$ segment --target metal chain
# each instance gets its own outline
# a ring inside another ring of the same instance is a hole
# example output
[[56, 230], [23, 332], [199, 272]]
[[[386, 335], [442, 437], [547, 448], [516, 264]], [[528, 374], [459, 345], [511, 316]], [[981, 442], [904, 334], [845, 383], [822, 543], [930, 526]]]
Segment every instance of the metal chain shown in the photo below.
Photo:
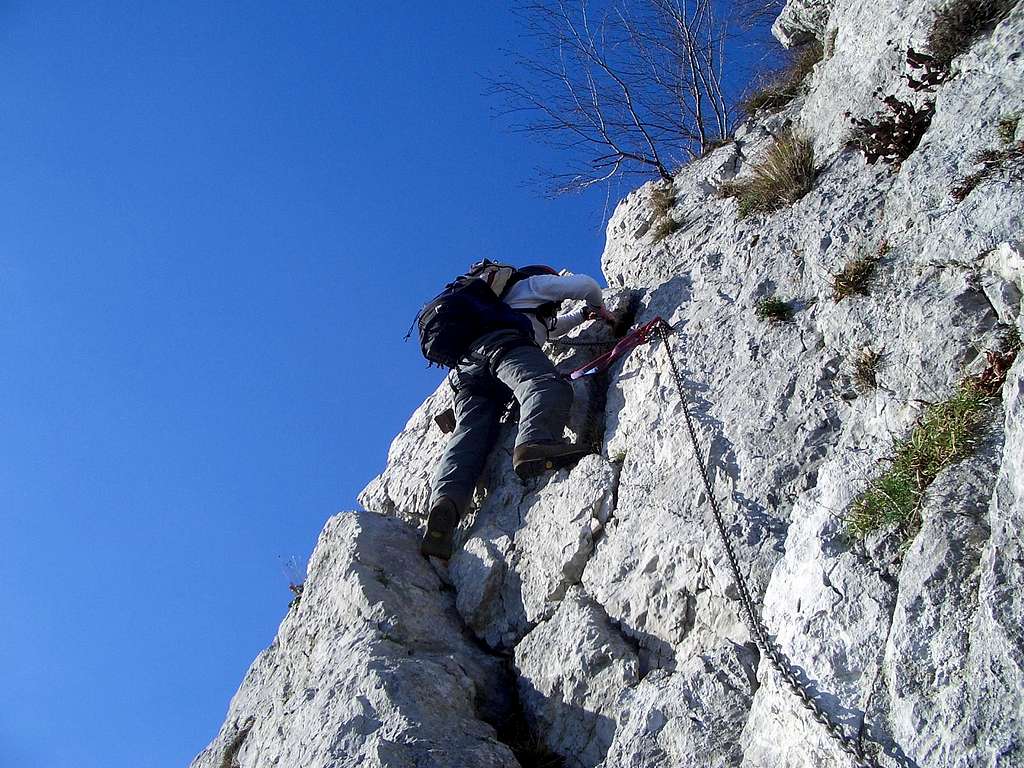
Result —
[[657, 335], [662, 339], [673, 377], [683, 408], [684, 417], [697, 464], [721, 540], [724, 547], [743, 610], [744, 620], [753, 639], [790, 690], [844, 751], [854, 759], [858, 768], [881, 768], [874, 757], [866, 753], [859, 741], [846, 735], [840, 724], [824, 711], [794, 672], [793, 667], [770, 636], [759, 616], [745, 580], [741, 574], [737, 558], [724, 523], [724, 519], [716, 498], [697, 438], [689, 403], [681, 376], [669, 343], [669, 334], [674, 330], [666, 322], [657, 327]]

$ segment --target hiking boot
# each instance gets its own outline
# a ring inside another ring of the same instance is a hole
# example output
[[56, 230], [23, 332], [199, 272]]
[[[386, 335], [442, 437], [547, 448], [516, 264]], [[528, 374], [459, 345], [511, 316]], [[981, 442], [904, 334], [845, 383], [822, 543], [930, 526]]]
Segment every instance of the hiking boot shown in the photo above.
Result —
[[539, 475], [547, 471], [566, 467], [574, 464], [581, 458], [594, 452], [591, 448], [567, 443], [559, 442], [557, 443], [539, 443], [525, 444], [515, 447], [513, 455], [513, 462], [514, 470], [521, 479], [525, 479]]
[[420, 551], [423, 555], [435, 557], [447, 561], [452, 556], [454, 530], [458, 522], [458, 510], [454, 502], [448, 497], [444, 496], [438, 499], [433, 505], [428, 516], [426, 530], [421, 541]]

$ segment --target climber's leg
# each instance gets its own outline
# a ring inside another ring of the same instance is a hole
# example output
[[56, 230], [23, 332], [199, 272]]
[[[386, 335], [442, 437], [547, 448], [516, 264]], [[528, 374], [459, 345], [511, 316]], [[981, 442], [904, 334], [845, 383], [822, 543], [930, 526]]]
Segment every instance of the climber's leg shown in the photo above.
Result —
[[511, 397], [510, 391], [493, 376], [492, 362], [510, 344], [516, 343], [520, 335], [512, 331], [497, 331], [481, 337], [464, 360], [448, 377], [455, 392], [454, 408], [456, 424], [434, 477], [431, 500], [433, 506], [442, 497], [448, 497], [454, 502], [460, 515], [466, 509], [484, 466], [498, 435], [500, 410]]
[[458, 376], [455, 404], [456, 427], [450, 438], [434, 477], [431, 500], [433, 505], [443, 496], [453, 501], [460, 515], [466, 509], [497, 434], [499, 402], [469, 377], [463, 374], [453, 374], [453, 379]]
[[489, 356], [478, 349], [471, 353], [464, 363], [450, 373], [449, 380], [455, 391], [454, 407], [456, 424], [437, 469], [433, 480], [430, 511], [421, 547], [422, 554], [447, 559], [451, 556], [454, 530], [459, 519], [467, 507], [491, 449], [497, 437], [499, 408], [507, 401], [508, 394], [501, 385], [492, 378], [489, 368]]
[[498, 379], [510, 389], [518, 402], [520, 409], [519, 431], [515, 445], [564, 443], [563, 434], [573, 400], [572, 386], [559, 374], [546, 354], [535, 344], [517, 346], [507, 351], [498, 359], [494, 367], [494, 372]]
[[591, 448], [567, 443], [563, 436], [573, 399], [573, 391], [570, 383], [559, 374], [549, 359], [538, 346], [531, 344], [510, 349], [496, 363], [494, 370], [497, 378], [512, 391], [520, 406], [520, 425], [513, 457], [514, 470], [524, 479], [549, 470], [571, 465], [583, 456], [593, 452]]

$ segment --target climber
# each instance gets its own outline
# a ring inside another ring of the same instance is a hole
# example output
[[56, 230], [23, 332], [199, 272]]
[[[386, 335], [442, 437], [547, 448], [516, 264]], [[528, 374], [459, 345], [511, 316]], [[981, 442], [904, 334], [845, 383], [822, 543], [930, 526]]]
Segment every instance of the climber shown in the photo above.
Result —
[[[561, 336], [587, 320], [600, 318], [613, 325], [615, 318], [604, 306], [600, 285], [590, 276], [559, 273], [547, 266], [533, 265], [516, 270], [511, 285], [501, 295], [501, 301], [530, 320], [519, 328], [506, 327], [479, 335], [469, 346], [469, 350], [452, 369], [448, 380], [455, 393], [456, 424], [433, 480], [430, 511], [421, 547], [423, 554], [446, 560], [451, 556], [454, 529], [470, 498], [497, 435], [500, 408], [513, 396], [520, 407], [519, 429], [513, 455], [514, 470], [523, 479], [571, 464], [593, 450], [566, 442], [563, 436], [573, 398], [573, 390], [540, 347], [547, 339]], [[562, 300], [585, 299], [586, 306], [558, 316]]]

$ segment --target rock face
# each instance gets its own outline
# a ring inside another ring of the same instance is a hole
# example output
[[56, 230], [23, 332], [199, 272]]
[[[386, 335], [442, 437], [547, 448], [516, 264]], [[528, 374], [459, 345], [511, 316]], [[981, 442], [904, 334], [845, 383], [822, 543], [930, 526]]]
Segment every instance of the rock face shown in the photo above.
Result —
[[[367, 512], [331, 519], [314, 554], [304, 595], [246, 677], [218, 736], [193, 766], [530, 766], [525, 745], [509, 736], [508, 722], [525, 722], [535, 741], [571, 768], [666, 768], [680, 766], [836, 767], [854, 764], [784, 685], [752, 640], [698, 468], [707, 467], [742, 574], [770, 635], [822, 709], [887, 767], [1024, 766], [1024, 356], [1011, 366], [969, 455], [940, 472], [919, 503], [920, 528], [904, 548], [890, 529], [856, 542], [846, 526], [846, 513], [923, 411], [987, 366], [986, 352], [1006, 352], [1022, 332], [1024, 186], [1008, 176], [987, 181], [958, 203], [949, 192], [972, 171], [975, 153], [999, 146], [998, 122], [1024, 110], [1024, 3], [953, 62], [954, 76], [930, 93], [911, 92], [903, 77], [906, 48], [921, 49], [937, 3], [791, 0], [773, 29], [787, 45], [817, 37], [830, 53], [810, 74], [804, 94], [780, 112], [747, 121], [732, 143], [683, 168], [674, 181], [676, 232], [654, 243], [650, 184], [627, 196], [610, 220], [602, 263], [610, 302], [642, 323], [659, 315], [675, 328], [670, 338], [637, 349], [602, 378], [579, 381], [571, 431], [598, 450], [574, 468], [522, 483], [510, 469], [515, 417], [504, 426], [446, 572], [436, 572], [416, 554], [417, 529], [426, 514], [431, 474], [446, 440], [431, 419], [451, 402], [446, 384], [428, 398], [393, 443], [387, 467], [359, 498]], [[744, 177], [776, 134], [792, 126], [814, 141], [817, 174], [812, 190], [789, 208], [740, 219], [735, 201], [715, 194], [722, 181]], [[843, 113], [869, 118], [883, 108], [875, 92], [918, 104], [934, 99], [936, 112], [918, 147], [900, 165], [873, 164], [846, 146], [850, 125]], [[849, 260], [878, 256], [866, 294], [836, 299], [830, 280]], [[573, 343], [609, 341], [607, 329], [588, 328], [548, 351], [566, 371], [603, 350]], [[768, 322], [754, 310], [771, 295], [789, 302], [791, 322]], [[667, 355], [675, 359], [698, 435], [694, 452]], [[873, 389], [857, 379], [856, 361], [866, 347], [879, 354]]]
[[498, 724], [510, 716], [512, 703], [504, 666], [477, 648], [455, 615], [454, 601], [427, 562], [418, 555], [418, 536], [400, 521], [369, 513], [344, 513], [329, 520], [312, 555], [301, 599], [284, 620], [273, 644], [256, 659], [232, 702], [221, 734], [192, 762], [195, 768], [221, 768], [232, 765], [331, 766], [405, 766], [511, 768], [519, 764], [486, 721]]

